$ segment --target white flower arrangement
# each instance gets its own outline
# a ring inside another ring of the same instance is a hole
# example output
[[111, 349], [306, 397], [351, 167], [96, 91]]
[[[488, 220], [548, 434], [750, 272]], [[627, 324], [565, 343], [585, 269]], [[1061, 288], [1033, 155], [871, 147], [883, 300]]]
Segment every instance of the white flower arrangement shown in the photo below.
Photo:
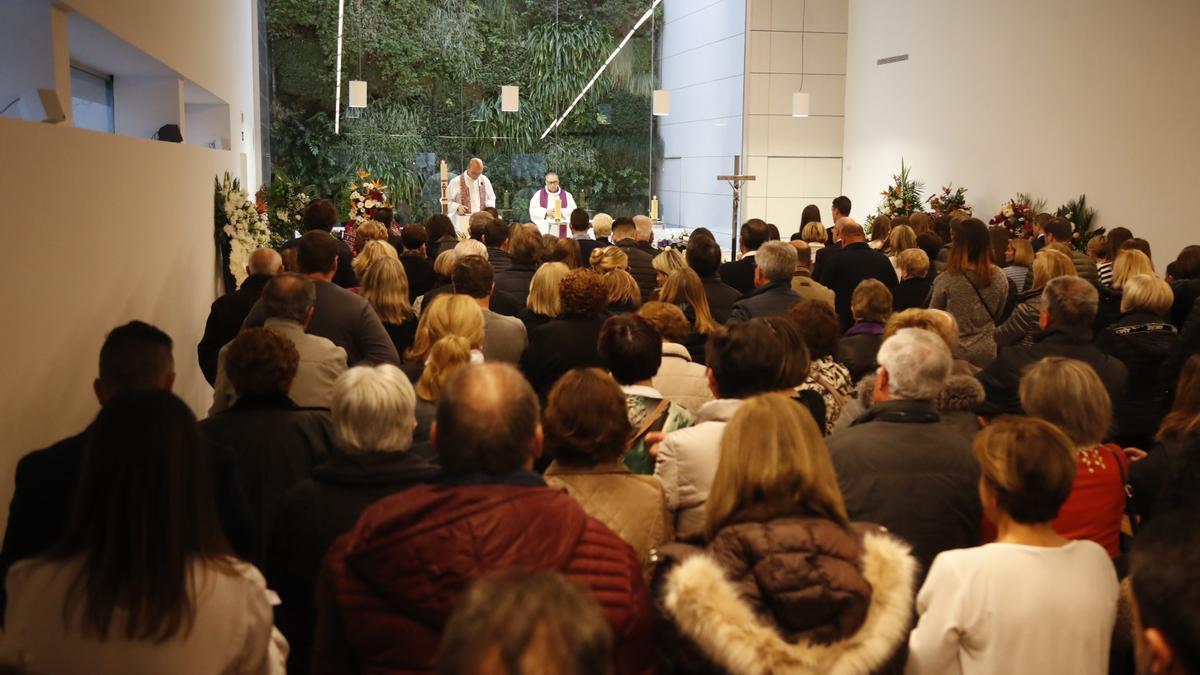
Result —
[[220, 231], [230, 244], [229, 269], [239, 287], [247, 276], [246, 268], [252, 252], [268, 243], [270, 236], [267, 215], [257, 209], [255, 203], [249, 199], [247, 193], [241, 189], [237, 180], [231, 178], [227, 171], [216, 187], [218, 203], [222, 205], [221, 211], [216, 214]]

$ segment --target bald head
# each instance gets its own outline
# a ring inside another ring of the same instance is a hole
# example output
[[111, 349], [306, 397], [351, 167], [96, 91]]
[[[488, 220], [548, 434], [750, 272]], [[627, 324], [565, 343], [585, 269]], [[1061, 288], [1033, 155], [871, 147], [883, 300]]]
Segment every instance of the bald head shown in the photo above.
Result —
[[865, 242], [865, 234], [862, 226], [852, 219], [848, 218], [839, 219], [837, 226], [840, 229], [841, 239], [844, 244], [849, 244], [861, 242]]
[[448, 474], [459, 475], [477, 473], [500, 475], [528, 468], [532, 459], [540, 453], [541, 439], [538, 399], [531, 386], [514, 367], [503, 364], [487, 364], [460, 368], [445, 385], [438, 403], [437, 418], [431, 437], [442, 467]]
[[247, 269], [248, 273], [252, 275], [273, 275], [277, 274], [281, 271], [283, 262], [280, 254], [275, 250], [268, 248], [259, 248], [252, 252], [249, 258]]
[[636, 240], [650, 242], [653, 238], [653, 232], [652, 221], [647, 215], [638, 215], [633, 218], [636, 231]]
[[478, 158], [472, 158], [469, 162], [466, 174], [467, 173], [472, 179], [476, 179], [484, 172], [484, 164], [482, 160]]
[[811, 269], [811, 250], [807, 242], [801, 239], [790, 241], [791, 246], [796, 250], [797, 256], [797, 268]]

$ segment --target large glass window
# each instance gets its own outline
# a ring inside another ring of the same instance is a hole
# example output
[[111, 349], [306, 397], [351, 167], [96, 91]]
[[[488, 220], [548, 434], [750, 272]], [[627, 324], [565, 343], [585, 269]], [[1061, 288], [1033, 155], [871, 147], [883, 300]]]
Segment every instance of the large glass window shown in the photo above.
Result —
[[100, 75], [76, 65], [71, 65], [71, 78], [72, 108], [75, 127], [110, 133], [115, 133], [114, 116], [113, 77]]

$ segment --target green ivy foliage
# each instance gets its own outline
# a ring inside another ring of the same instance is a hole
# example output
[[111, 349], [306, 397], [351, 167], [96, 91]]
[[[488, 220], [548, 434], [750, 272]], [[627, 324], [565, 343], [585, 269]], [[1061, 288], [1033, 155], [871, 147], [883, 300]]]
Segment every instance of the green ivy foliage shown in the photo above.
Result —
[[[651, 166], [651, 23], [643, 27], [565, 122], [543, 141], [541, 134], [578, 93], [649, 4], [643, 0], [554, 0], [345, 0], [342, 80], [363, 79], [369, 83], [368, 107], [358, 119], [343, 118], [341, 135], [333, 135], [332, 106], [336, 52], [337, 3], [326, 0], [268, 0], [267, 19], [272, 71], [272, 157], [283, 174], [346, 206], [345, 183], [362, 168], [386, 183], [402, 215], [419, 220], [438, 208], [437, 158], [445, 158], [456, 173], [472, 155], [482, 157], [509, 219], [527, 219], [527, 201], [547, 170], [557, 170], [582, 206], [617, 214], [645, 209]], [[520, 113], [500, 112], [499, 90], [506, 83], [521, 86]]]

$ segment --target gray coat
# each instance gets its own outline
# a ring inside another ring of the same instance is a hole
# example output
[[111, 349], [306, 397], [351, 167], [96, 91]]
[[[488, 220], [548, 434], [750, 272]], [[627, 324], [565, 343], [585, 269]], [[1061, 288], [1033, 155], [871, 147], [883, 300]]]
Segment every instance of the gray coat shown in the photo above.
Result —
[[930, 308], [946, 310], [957, 320], [959, 331], [959, 342], [954, 355], [982, 368], [995, 358], [997, 350], [995, 337], [996, 321], [1002, 318], [1009, 288], [1008, 277], [998, 268], [993, 266], [990, 271], [990, 282], [985, 286], [978, 285], [974, 280], [961, 272], [946, 270], [934, 279]]
[[792, 289], [789, 282], [773, 282], [755, 289], [734, 304], [731, 314], [730, 322], [744, 321], [751, 318], [762, 317], [783, 313], [798, 302], [805, 298]]

